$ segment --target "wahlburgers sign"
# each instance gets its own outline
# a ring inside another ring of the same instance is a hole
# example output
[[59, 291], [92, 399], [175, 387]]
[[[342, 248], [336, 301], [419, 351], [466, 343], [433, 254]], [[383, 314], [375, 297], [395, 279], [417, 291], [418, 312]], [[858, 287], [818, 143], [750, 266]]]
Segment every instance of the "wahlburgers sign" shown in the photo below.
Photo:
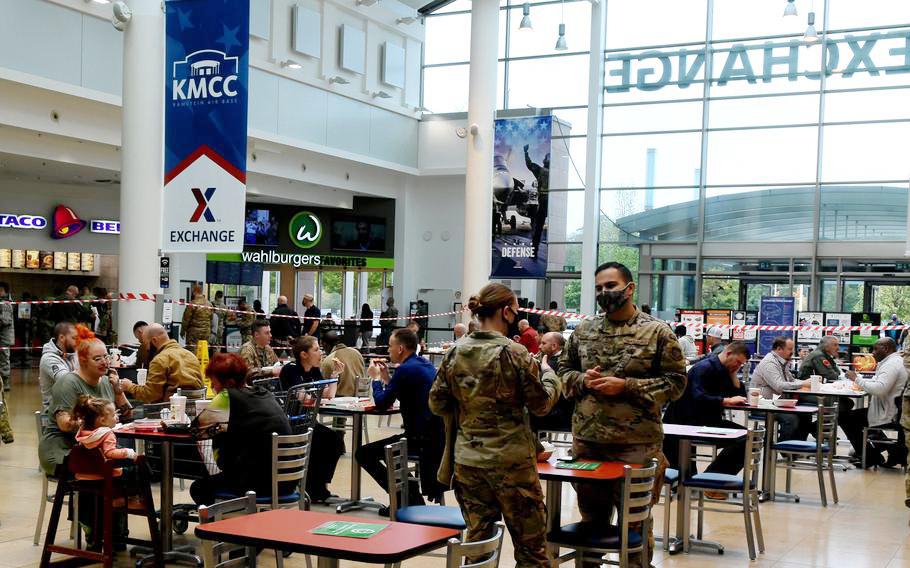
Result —
[[331, 267], [377, 269], [394, 269], [394, 259], [384, 258], [361, 257], [326, 254], [312, 254], [288, 253], [269, 250], [260, 250], [258, 251], [245, 251], [241, 253], [233, 253], [211, 254], [207, 255], [207, 260], [212, 261], [252, 263], [267, 265], [289, 265], [295, 268], [308, 267], [320, 268]]

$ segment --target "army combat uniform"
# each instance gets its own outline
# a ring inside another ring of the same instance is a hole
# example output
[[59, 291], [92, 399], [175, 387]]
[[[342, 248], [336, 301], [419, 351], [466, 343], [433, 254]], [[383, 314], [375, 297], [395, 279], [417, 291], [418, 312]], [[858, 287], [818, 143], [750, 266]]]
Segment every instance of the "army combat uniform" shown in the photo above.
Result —
[[546, 510], [537, 470], [534, 437], [526, 423], [525, 408], [538, 415], [548, 414], [560, 395], [559, 377], [548, 371], [541, 376], [540, 367], [524, 347], [493, 331], [478, 331], [465, 337], [447, 352], [430, 392], [429, 405], [431, 410], [446, 420], [446, 449], [437, 479], [447, 487], [452, 485], [467, 525], [467, 542], [490, 537], [495, 522], [503, 517], [513, 540], [517, 567], [550, 566], [545, 549], [546, 527]]
[[[8, 385], [11, 379], [10, 356], [10, 348], [14, 342], [14, 326], [12, 305], [8, 303], [0, 303], [0, 392], [4, 385]], [[0, 407], [0, 438], [5, 443], [12, 443], [14, 438], [10, 423], [7, 405], [8, 395], [0, 394], [3, 403]]]
[[242, 345], [250, 341], [252, 336], [252, 326], [254, 322], [254, 313], [243, 313], [243, 314], [232, 312], [230, 316], [230, 321], [239, 328], [242, 340]]
[[[663, 438], [661, 410], [665, 404], [680, 397], [686, 386], [685, 360], [673, 331], [665, 324], [637, 310], [629, 321], [614, 323], [603, 315], [581, 323], [569, 338], [560, 360], [560, 369], [566, 398], [577, 400], [572, 422], [574, 458], [644, 464], [655, 457], [660, 462], [652, 501], [657, 503], [667, 462], [661, 451]], [[608, 525], [614, 508], [621, 500], [622, 480], [607, 486], [577, 483], [578, 504], [583, 521]], [[606, 396], [587, 389], [584, 383], [585, 372], [600, 365], [602, 376], [612, 376], [626, 379], [624, 392], [614, 396]], [[649, 535], [649, 551], [653, 551], [653, 535]]]
[[238, 354], [242, 358], [249, 368], [249, 380], [272, 376], [270, 369], [263, 370], [273, 366], [278, 360], [276, 353], [270, 346], [260, 346], [251, 341], [243, 344]]
[[197, 342], [203, 340], [207, 341], [210, 339], [211, 331], [212, 310], [209, 308], [210, 304], [204, 295], [195, 295], [192, 301], [193, 306], [187, 306], [184, 312], [182, 322], [181, 335], [185, 337], [186, 348], [195, 353]]

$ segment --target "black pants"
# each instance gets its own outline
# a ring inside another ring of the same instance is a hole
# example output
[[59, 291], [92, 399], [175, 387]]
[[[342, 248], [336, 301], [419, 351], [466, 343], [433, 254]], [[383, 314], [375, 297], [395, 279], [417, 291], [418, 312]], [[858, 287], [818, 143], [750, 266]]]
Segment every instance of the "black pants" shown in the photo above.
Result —
[[345, 446], [342, 436], [337, 432], [317, 422], [314, 429], [309, 469], [307, 474], [306, 491], [314, 501], [323, 501], [330, 495], [328, 484], [332, 481], [338, 460], [345, 453]]
[[[359, 465], [388, 493], [387, 469], [385, 459], [385, 446], [399, 441], [406, 436], [401, 434], [364, 445], [355, 454]], [[424, 505], [425, 502], [420, 492], [419, 481], [411, 476], [409, 483], [408, 491], [409, 497], [409, 503], [401, 505]], [[409, 439], [409, 454], [413, 456], [419, 453], [419, 448], [413, 448]]]
[[778, 441], [797, 440], [803, 441], [807, 440], [809, 434], [813, 432], [811, 415], [802, 415], [778, 413], [776, 416], [776, 422], [778, 426]]
[[[746, 440], [744, 438], [724, 447], [718, 454], [716, 458], [706, 469], [706, 473], [717, 473], [735, 475], [742, 470], [745, 457]], [[672, 468], [679, 469], [679, 440], [664, 438], [663, 452]], [[716, 424], [711, 424], [711, 427], [716, 427], [736, 429], [745, 429], [742, 425], [726, 420], [722, 420]], [[690, 476], [696, 474], [697, 470], [693, 456], [689, 469]]]
[[[840, 415], [839, 424], [846, 434], [854, 449], [856, 458], [861, 458], [863, 429], [869, 425], [867, 409], [855, 409]], [[869, 436], [866, 448], [868, 465], [880, 465], [885, 463], [881, 448], [876, 446], [875, 440], [883, 437], [877, 432], [872, 432]], [[907, 449], [905, 444], [898, 440], [898, 444], [887, 446], [888, 456], [888, 463], [903, 465], [907, 460]], [[897, 432], [901, 432], [900, 427]]]

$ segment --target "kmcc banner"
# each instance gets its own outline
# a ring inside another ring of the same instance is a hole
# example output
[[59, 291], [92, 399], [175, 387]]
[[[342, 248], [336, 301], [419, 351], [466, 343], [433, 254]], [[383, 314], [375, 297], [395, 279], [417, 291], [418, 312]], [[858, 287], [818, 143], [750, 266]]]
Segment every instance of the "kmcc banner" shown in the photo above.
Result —
[[162, 252], [241, 252], [244, 244], [244, 228], [248, 92], [249, 0], [166, 0], [165, 170], [163, 209]]
[[550, 115], [523, 118], [501, 119], [495, 121], [493, 193], [493, 214], [491, 278], [545, 278], [547, 266], [547, 221], [548, 213], [552, 120]]

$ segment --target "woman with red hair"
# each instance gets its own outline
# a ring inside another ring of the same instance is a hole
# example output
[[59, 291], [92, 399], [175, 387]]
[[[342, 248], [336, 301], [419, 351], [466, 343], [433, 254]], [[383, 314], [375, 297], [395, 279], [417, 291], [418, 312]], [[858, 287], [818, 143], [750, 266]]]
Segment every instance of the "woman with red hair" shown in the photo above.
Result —
[[[197, 504], [213, 504], [216, 497], [241, 496], [247, 491], [255, 491], [258, 496], [271, 496], [271, 473], [272, 469], [271, 434], [287, 435], [292, 433], [287, 417], [270, 392], [260, 387], [251, 387], [247, 382], [249, 368], [242, 358], [232, 353], [219, 353], [212, 358], [206, 369], [206, 375], [211, 381], [212, 390], [216, 393], [207, 409], [197, 417], [197, 425], [202, 428], [220, 422], [227, 428], [212, 439], [215, 461], [222, 472], [194, 482], [189, 489], [192, 497]], [[278, 482], [279, 494], [289, 494], [296, 490], [294, 482]]]
[[[50, 419], [39, 445], [39, 457], [43, 470], [49, 475], [64, 476], [64, 471], [57, 471], [76, 442], [76, 435], [82, 423], [75, 416], [73, 410], [80, 397], [84, 395], [113, 402], [122, 415], [128, 412], [131, 407], [119, 385], [116, 372], [110, 369], [107, 350], [103, 342], [96, 338], [90, 329], [80, 323], [76, 326], [77, 340], [76, 352], [79, 360], [79, 369], [66, 374], [54, 383], [48, 414]], [[80, 519], [86, 530], [86, 538], [91, 545], [93, 533], [91, 524], [94, 517], [92, 503], [80, 505]], [[125, 531], [125, 524], [121, 520], [118, 532]]]

